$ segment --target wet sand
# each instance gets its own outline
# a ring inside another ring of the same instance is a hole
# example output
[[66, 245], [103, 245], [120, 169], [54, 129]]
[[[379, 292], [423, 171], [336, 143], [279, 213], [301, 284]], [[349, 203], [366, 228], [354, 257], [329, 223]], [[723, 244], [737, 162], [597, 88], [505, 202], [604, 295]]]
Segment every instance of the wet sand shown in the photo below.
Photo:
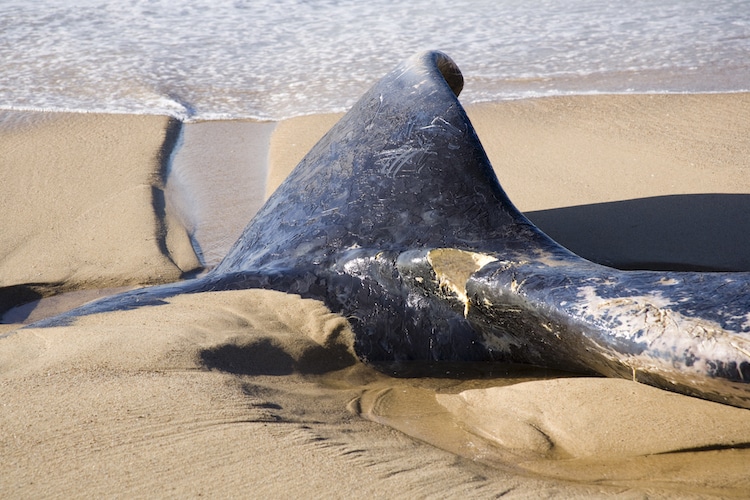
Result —
[[[6, 181], [0, 188], [3, 215], [0, 248], [1, 309], [47, 295], [56, 297], [10, 311], [0, 332], [0, 494], [5, 497], [134, 496], [264, 496], [491, 497], [504, 493], [515, 497], [642, 496], [657, 497], [744, 496], [750, 489], [750, 430], [746, 411], [662, 391], [630, 381], [583, 377], [520, 366], [456, 365], [365, 366], [354, 356], [352, 334], [345, 320], [318, 302], [283, 293], [255, 290], [177, 296], [162, 306], [88, 316], [62, 328], [17, 328], [113, 289], [178, 280], [212, 265], [196, 256], [196, 233], [210, 234], [214, 254], [231, 244], [231, 235], [338, 117], [331, 115], [298, 118], [275, 124], [216, 122], [182, 125], [158, 116], [0, 112], [0, 150]], [[750, 270], [749, 238], [750, 173], [750, 94], [568, 97], [476, 105], [467, 109], [501, 182], [515, 204], [557, 240], [592, 260], [623, 267]], [[170, 156], [183, 133], [182, 176], [182, 212], [170, 200]], [[223, 180], [198, 193], [205, 177], [212, 160], [222, 166]], [[242, 188], [222, 199], [226, 186], [250, 186], [243, 208], [234, 210]], [[194, 200], [210, 200], [210, 209], [195, 209]], [[250, 134], [253, 146], [236, 153]]]

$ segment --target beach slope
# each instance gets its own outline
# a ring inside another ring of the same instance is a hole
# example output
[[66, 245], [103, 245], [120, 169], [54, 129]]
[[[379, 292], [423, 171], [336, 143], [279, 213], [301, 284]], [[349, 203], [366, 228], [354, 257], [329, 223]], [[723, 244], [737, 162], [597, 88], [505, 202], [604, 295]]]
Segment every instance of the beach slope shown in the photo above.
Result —
[[[0, 495], [4, 497], [71, 496], [244, 496], [493, 497], [564, 497], [612, 495], [662, 497], [744, 496], [749, 489], [750, 430], [746, 411], [658, 390], [631, 381], [584, 377], [529, 368], [484, 365], [372, 367], [357, 361], [348, 323], [318, 302], [283, 293], [255, 290], [175, 296], [162, 305], [83, 317], [64, 327], [22, 328], [26, 324], [90, 299], [102, 289], [176, 280], [200, 267], [186, 228], [159, 203], [166, 158], [172, 153], [176, 124], [167, 117], [18, 112], [2, 112], [0, 123], [0, 150], [3, 170], [0, 275], [3, 305], [13, 323], [0, 325]], [[750, 94], [565, 97], [470, 106], [468, 112], [510, 199], [548, 234], [587, 258], [625, 268], [750, 270], [750, 122]], [[269, 157], [265, 193], [272, 190], [337, 117], [328, 115], [282, 121], [257, 153]], [[12, 306], [62, 291], [72, 291], [17, 308]], [[217, 208], [225, 220], [233, 211]]]

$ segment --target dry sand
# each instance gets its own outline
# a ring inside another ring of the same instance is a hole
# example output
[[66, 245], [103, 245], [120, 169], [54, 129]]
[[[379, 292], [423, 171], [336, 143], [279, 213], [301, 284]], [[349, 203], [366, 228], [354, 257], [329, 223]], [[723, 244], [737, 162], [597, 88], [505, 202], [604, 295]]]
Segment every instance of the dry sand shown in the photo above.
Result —
[[180, 125], [166, 117], [89, 114], [71, 114], [0, 111], [0, 145], [3, 179], [0, 189], [0, 212], [2, 216], [2, 237], [0, 241], [0, 302], [58, 291], [174, 281], [199, 266], [186, 233], [173, 218], [164, 217], [163, 172]]
[[[276, 292], [253, 290], [177, 296], [164, 305], [85, 317], [66, 327], [17, 329], [21, 324], [0, 325], [0, 416], [0, 497], [181, 496], [248, 497], [496, 497], [651, 496], [658, 497], [745, 496], [750, 489], [750, 413], [620, 380], [577, 377], [530, 368], [482, 365], [382, 368], [380, 372], [357, 361], [352, 352], [352, 334], [345, 320], [315, 301]], [[750, 94], [717, 95], [572, 97], [480, 105], [467, 110], [510, 198], [550, 234], [585, 256], [623, 266], [749, 269], [750, 133]], [[5, 317], [27, 323], [89, 299], [94, 289], [173, 280], [200, 267], [182, 220], [165, 207], [166, 160], [180, 125], [162, 117], [4, 112], [0, 116], [0, 155], [5, 182], [0, 188], [3, 215], [0, 254], [0, 306], [64, 290], [79, 292], [47, 299]], [[270, 191], [337, 118], [329, 115], [286, 120], [257, 145], [257, 156], [270, 158], [267, 181], [252, 192]], [[250, 129], [220, 124], [230, 144]], [[220, 207], [200, 225], [230, 218], [233, 211]], [[236, 231], [245, 214], [226, 222]], [[245, 175], [227, 167], [227, 176]]]

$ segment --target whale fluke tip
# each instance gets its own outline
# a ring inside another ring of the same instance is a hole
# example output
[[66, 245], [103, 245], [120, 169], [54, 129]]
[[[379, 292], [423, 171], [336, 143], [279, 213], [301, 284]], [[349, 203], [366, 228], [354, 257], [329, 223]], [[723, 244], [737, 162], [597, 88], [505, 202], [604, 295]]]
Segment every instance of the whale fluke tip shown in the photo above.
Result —
[[438, 69], [457, 98], [464, 87], [464, 78], [459, 68], [451, 58], [442, 52], [436, 51], [432, 53], [434, 54], [436, 64]]

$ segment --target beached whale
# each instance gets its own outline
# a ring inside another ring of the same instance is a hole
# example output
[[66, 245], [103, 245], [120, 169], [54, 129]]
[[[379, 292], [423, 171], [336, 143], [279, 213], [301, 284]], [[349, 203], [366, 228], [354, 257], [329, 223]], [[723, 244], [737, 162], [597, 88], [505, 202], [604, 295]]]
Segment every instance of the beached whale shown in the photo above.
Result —
[[567, 370], [630, 378], [666, 389], [750, 409], [750, 273], [709, 273], [621, 271], [587, 261], [549, 239], [513, 206], [498, 182], [472, 126], [457, 98], [464, 81], [453, 60], [439, 52], [427, 52], [409, 59], [373, 86], [309, 153], [259, 211], [223, 261], [204, 278], [121, 294], [36, 324], [40, 326], [61, 324], [80, 314], [158, 304], [170, 295], [200, 291], [251, 288], [273, 289], [319, 299], [349, 320], [356, 335], [356, 350], [363, 359], [374, 361], [427, 360], [521, 362]]

